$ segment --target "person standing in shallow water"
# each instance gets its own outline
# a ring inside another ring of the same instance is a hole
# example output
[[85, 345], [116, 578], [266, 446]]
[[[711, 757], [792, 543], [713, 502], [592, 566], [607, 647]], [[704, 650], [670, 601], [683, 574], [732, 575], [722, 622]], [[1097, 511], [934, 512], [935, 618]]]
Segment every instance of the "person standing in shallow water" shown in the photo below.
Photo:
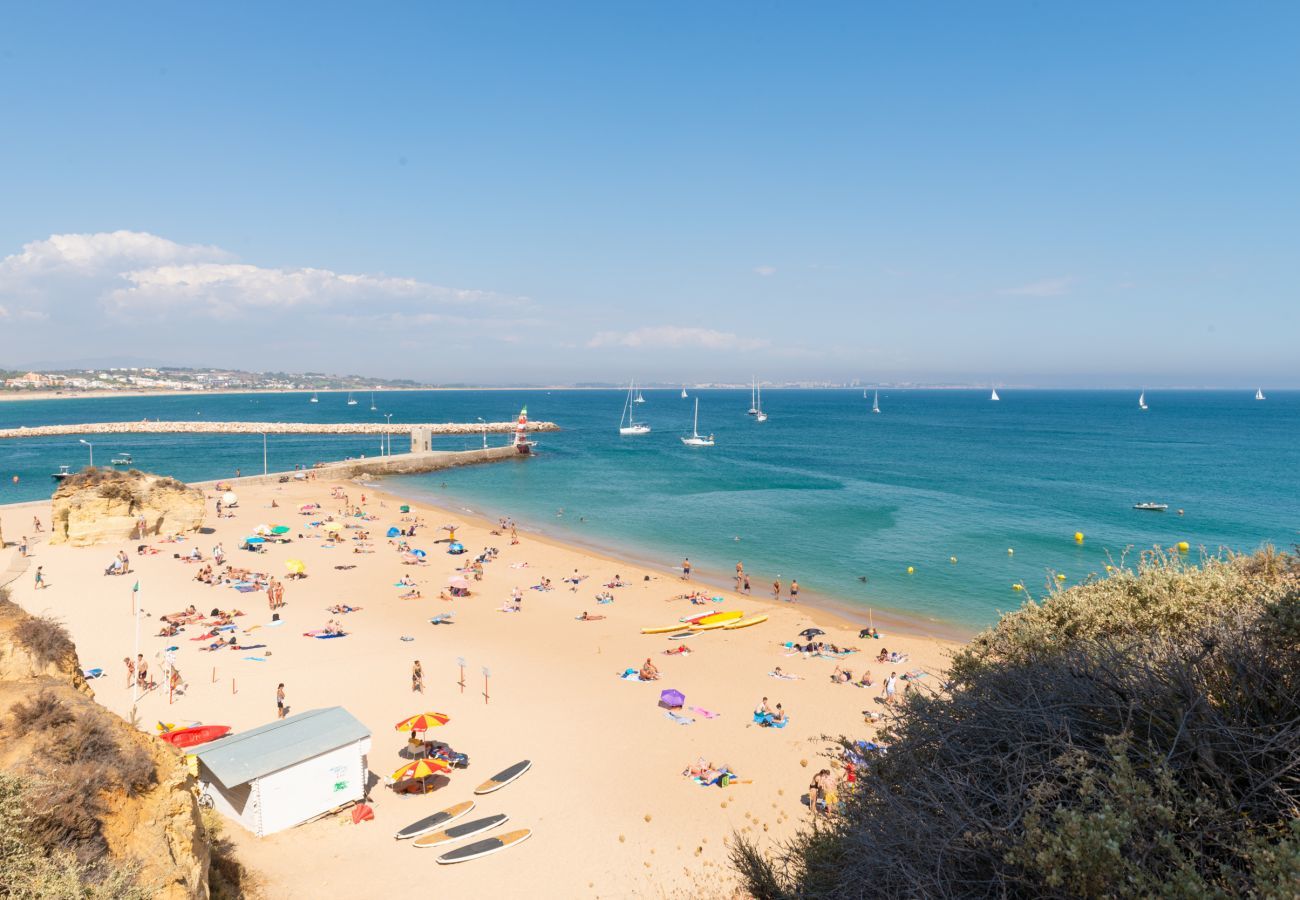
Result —
[[789, 602], [796, 602], [798, 597], [799, 587], [797, 579], [792, 579], [789, 591]]
[[691, 574], [691, 564], [689, 558], [684, 558], [681, 566], [682, 570], [682, 579], [689, 581]]

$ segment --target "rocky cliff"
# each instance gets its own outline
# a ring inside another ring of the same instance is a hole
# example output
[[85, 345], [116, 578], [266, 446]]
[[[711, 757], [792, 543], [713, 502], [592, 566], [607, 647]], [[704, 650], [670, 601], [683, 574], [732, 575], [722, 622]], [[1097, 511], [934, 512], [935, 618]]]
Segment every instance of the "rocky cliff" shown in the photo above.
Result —
[[28, 816], [28, 839], [41, 850], [66, 849], [87, 872], [111, 870], [129, 873], [142, 895], [174, 900], [208, 897], [210, 854], [182, 756], [168, 746], [140, 732], [95, 703], [66, 630], [51, 620], [29, 616], [0, 593], [0, 771], [22, 781]]
[[174, 479], [132, 470], [128, 472], [104, 469], [88, 469], [73, 477], [66, 479], [53, 494], [51, 544], [67, 543], [77, 546], [141, 539], [149, 535], [171, 534], [195, 531], [202, 525], [205, 505], [203, 492]]

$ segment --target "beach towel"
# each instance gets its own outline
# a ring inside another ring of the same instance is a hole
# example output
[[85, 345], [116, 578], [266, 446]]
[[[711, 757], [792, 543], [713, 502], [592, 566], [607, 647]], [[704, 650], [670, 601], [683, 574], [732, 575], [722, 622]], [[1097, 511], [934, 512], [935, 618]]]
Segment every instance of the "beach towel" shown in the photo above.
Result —
[[443, 614], [438, 614], [429, 620], [430, 624], [436, 625], [452, 623], [453, 613], [445, 613]]
[[255, 585], [234, 585], [234, 589], [242, 593], [254, 592], [261, 589]]
[[774, 670], [768, 673], [770, 677], [786, 680], [799, 680], [801, 676], [788, 673], [776, 673]]
[[312, 636], [318, 639], [330, 639], [347, 637], [348, 633], [335, 633], [333, 634], [317, 634]]
[[278, 619], [267, 623], [264, 627], [278, 627], [284, 624], [284, 621]]
[[694, 723], [694, 719], [686, 716], [680, 715], [669, 710], [665, 710], [665, 716], [677, 724], [682, 725], [689, 725]]
[[639, 675], [639, 669], [635, 668], [629, 668], [617, 677], [629, 681], [641, 682], [642, 680]]
[[690, 706], [690, 710], [707, 719], [713, 719], [719, 717], [720, 713], [713, 712], [696, 706]]
[[102, 668], [83, 668], [82, 673], [84, 678], [91, 679], [102, 677], [104, 673]]
[[254, 661], [263, 662], [267, 661], [265, 657], [255, 656], [246, 656], [242, 659], [249, 661]]
[[415, 640], [414, 637], [408, 636], [400, 636], [400, 640], [404, 642], [411, 642]]

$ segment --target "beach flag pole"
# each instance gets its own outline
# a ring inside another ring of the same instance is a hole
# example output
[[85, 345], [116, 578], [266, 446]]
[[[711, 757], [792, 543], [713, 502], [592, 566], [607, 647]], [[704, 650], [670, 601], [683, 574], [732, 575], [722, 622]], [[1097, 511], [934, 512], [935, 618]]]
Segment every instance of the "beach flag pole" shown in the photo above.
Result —
[[462, 694], [464, 693], [466, 685], [465, 674], [466, 660], [462, 657], [458, 657], [457, 661], [460, 671], [460, 678], [458, 683]]
[[489, 685], [490, 671], [488, 667], [484, 666], [482, 669], [485, 681], [484, 691], [483, 695], [485, 699], [485, 705], [489, 704]]
[[[138, 661], [140, 641], [139, 628], [139, 611], [137, 597], [140, 591], [140, 584], [137, 579], [132, 589], [132, 608], [134, 623], [134, 660]], [[138, 701], [139, 674], [138, 671], [132, 685], [133, 696], [132, 701], [133, 712]]]

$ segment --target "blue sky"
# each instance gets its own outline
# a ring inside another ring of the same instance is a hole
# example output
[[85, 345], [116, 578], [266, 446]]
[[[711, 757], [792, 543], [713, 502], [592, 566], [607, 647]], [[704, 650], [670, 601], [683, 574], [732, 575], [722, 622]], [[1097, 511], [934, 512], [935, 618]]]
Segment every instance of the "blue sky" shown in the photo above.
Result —
[[397, 377], [490, 383], [643, 380], [847, 379], [1097, 385], [1300, 385], [1295, 339], [1300, 140], [1300, 7], [1288, 4], [655, 3], [111, 5], [49, 2], [7, 10], [0, 47], [0, 365], [118, 356], [172, 363], [350, 370]]

